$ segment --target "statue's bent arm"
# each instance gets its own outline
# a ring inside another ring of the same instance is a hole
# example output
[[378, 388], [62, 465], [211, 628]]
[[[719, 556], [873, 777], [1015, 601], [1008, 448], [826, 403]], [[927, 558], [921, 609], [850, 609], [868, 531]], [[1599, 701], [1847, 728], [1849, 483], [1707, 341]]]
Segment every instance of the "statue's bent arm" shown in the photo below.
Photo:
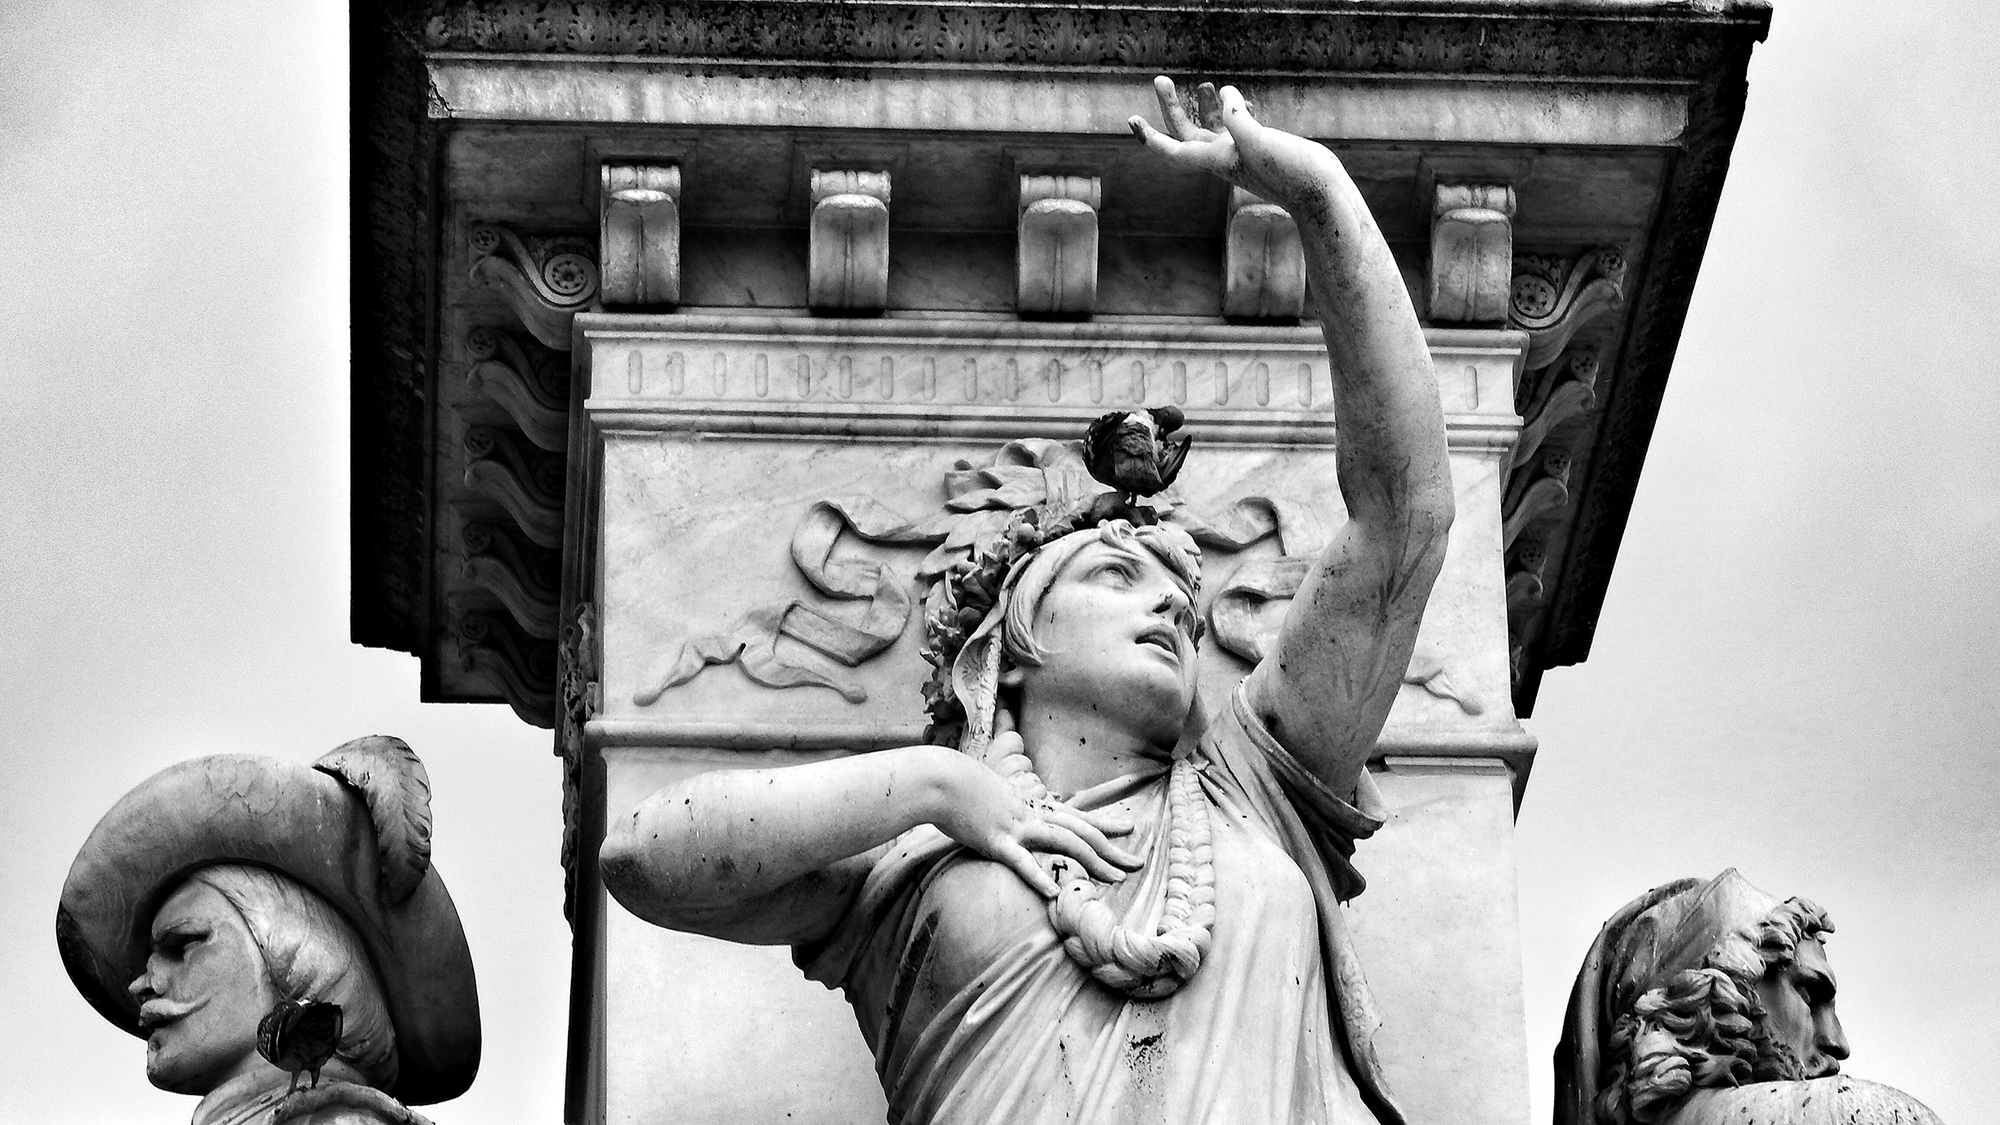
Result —
[[1349, 519], [1305, 576], [1271, 652], [1249, 678], [1250, 705], [1283, 744], [1339, 793], [1351, 792], [1400, 687], [1432, 585], [1441, 570], [1454, 503], [1441, 406], [1426, 341], [1392, 254], [1352, 180], [1332, 152], [1316, 143], [1258, 125], [1235, 89], [1197, 91], [1205, 129], [1189, 121], [1168, 79], [1155, 82], [1170, 137], [1134, 118], [1133, 125], [1150, 147], [1180, 165], [1212, 172], [1286, 208], [1298, 223], [1312, 293], [1332, 362], [1337, 476]]
[[600, 855], [603, 880], [613, 897], [639, 917], [658, 925], [752, 944], [798, 944], [827, 936], [845, 912], [884, 847], [910, 828], [932, 823], [955, 841], [1011, 868], [1047, 897], [1057, 888], [1030, 852], [1069, 855], [1101, 879], [1116, 880], [1141, 863], [1109, 840], [1132, 829], [1114, 817], [1018, 798], [1009, 783], [988, 767], [943, 746], [913, 746], [803, 765], [764, 770], [724, 770], [701, 774], [657, 791], [609, 827]]

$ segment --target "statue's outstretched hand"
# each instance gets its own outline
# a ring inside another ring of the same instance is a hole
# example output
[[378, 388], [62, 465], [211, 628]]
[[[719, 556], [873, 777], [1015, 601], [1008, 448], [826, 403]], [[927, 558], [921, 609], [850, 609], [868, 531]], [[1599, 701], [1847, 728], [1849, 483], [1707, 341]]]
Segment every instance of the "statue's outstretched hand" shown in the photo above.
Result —
[[[1082, 865], [1094, 878], [1111, 883], [1124, 879], [1126, 870], [1138, 869], [1144, 862], [1110, 841], [1110, 837], [1130, 834], [1133, 825], [1105, 812], [1080, 810], [1052, 799], [1023, 800], [1012, 783], [985, 764], [960, 756], [945, 778], [942, 808], [934, 820], [936, 827], [958, 843], [1011, 869], [1043, 897], [1054, 897], [1059, 887], [1034, 853], [1067, 857]], [[1019, 751], [1020, 736], [1010, 730], [995, 735], [993, 751], [996, 756]]]
[[1322, 145], [1256, 122], [1239, 91], [1231, 85], [1218, 90], [1208, 82], [1195, 87], [1197, 122], [1189, 118], [1172, 80], [1162, 75], [1153, 81], [1165, 125], [1164, 133], [1136, 114], [1128, 122], [1150, 149], [1179, 167], [1207, 172], [1291, 211], [1296, 220], [1315, 216], [1327, 206], [1326, 175], [1329, 165], [1337, 168], [1337, 159]]

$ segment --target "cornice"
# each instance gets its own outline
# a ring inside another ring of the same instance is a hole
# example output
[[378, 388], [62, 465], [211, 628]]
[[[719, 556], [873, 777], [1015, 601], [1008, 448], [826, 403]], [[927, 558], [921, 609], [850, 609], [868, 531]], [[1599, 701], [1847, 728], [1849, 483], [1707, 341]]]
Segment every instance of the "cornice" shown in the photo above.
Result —
[[706, 0], [669, 4], [463, 1], [405, 5], [402, 18], [426, 51], [788, 61], [810, 64], [918, 63], [1005, 67], [1075, 67], [1245, 73], [1284, 71], [1697, 80], [1722, 64], [1738, 43], [1763, 39], [1771, 12], [1761, 4], [1464, 2], [1182, 3], [1059, 4], [776, 0]]

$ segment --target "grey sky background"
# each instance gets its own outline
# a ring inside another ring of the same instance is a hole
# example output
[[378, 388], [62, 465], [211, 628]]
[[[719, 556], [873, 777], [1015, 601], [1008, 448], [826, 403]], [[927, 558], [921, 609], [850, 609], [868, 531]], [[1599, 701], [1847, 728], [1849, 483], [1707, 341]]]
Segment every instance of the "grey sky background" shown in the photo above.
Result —
[[[1518, 825], [1533, 1122], [1548, 1121], [1551, 1052], [1574, 971], [1602, 919], [1650, 885], [1735, 865], [1767, 892], [1816, 898], [1839, 925], [1829, 944], [1856, 1074], [1910, 1090], [1954, 1125], [2000, 1122], [1988, 1077], [2000, 1049], [2000, 748], [1993, 692], [2000, 655], [2000, 372], [1993, 371], [2000, 150], [1991, 44], [2000, 41], [2000, 4], [1788, 0], [1752, 64], [1750, 109], [1590, 662], [1548, 674], [1531, 728], [1543, 742]], [[41, 4], [0, 1], [0, 756], [0, 949], [9, 1009], [0, 1023], [0, 1121], [184, 1122], [194, 1103], [145, 1084], [142, 1045], [96, 1018], [63, 976], [52, 933], [56, 897], [76, 847], [114, 800], [156, 769], [197, 754], [252, 751], [305, 761], [361, 733], [395, 733], [419, 749], [435, 785], [436, 861], [464, 915], [480, 975], [486, 1061], [470, 1095], [425, 1111], [439, 1125], [559, 1121], [569, 939], [560, 911], [559, 774], [549, 738], [498, 706], [420, 706], [415, 659], [348, 644], [346, 30], [339, 8], [273, 4]]]

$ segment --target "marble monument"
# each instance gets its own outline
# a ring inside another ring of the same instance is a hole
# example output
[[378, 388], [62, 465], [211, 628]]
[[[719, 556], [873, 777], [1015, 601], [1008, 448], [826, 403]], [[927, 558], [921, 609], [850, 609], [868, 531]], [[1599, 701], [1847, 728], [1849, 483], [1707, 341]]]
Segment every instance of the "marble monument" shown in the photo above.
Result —
[[470, 956], [455, 907], [430, 862], [429, 785], [422, 763], [396, 738], [370, 737], [345, 744], [307, 768], [271, 758], [224, 754], [180, 763], [143, 782], [113, 806], [83, 843], [63, 889], [56, 924], [62, 960], [78, 990], [115, 1027], [146, 1040], [146, 1076], [162, 1090], [201, 1097], [192, 1125], [425, 1125], [408, 1105], [441, 1102], [465, 1092], [477, 1069], [480, 1047], [479, 1011]]
[[1607, 920], [1578, 974], [1556, 1060], [1556, 1125], [1835, 1125], [1854, 1121], [1937, 1125], [1930, 1109], [1901, 1091], [1840, 1074], [1850, 1048], [1835, 1008], [1835, 980], [1824, 946], [1834, 926], [1824, 910], [1804, 898], [1775, 899], [1730, 869], [1710, 880], [1685, 879], [1648, 891]]

